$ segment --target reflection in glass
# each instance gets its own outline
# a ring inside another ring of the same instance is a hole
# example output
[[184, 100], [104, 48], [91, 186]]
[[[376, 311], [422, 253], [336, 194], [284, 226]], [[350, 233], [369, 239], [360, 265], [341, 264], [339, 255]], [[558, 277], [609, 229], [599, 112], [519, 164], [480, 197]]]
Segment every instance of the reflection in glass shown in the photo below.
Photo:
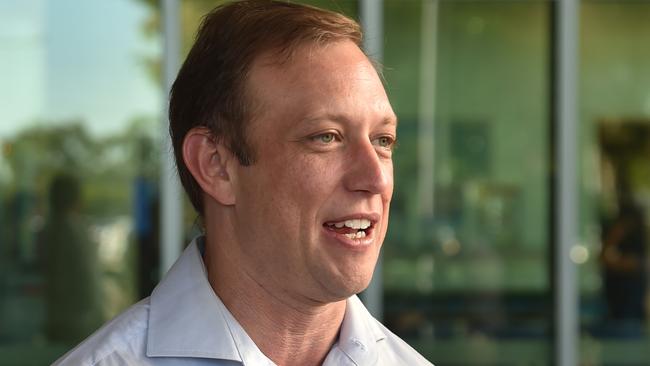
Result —
[[[160, 94], [155, 77], [154, 61], [159, 57], [158, 33], [147, 24], [151, 10], [143, 1], [12, 1], [0, 1], [0, 99], [4, 102], [0, 110], [0, 365], [48, 365], [70, 347], [138, 298], [135, 265], [140, 256], [149, 257], [149, 248], [138, 249], [135, 231], [150, 235], [156, 224], [143, 211], [153, 211], [157, 197]], [[136, 181], [148, 181], [148, 189], [136, 189]]]
[[385, 323], [435, 363], [446, 365], [493, 365], [548, 364], [551, 360], [551, 315], [549, 207], [550, 45], [550, 4], [545, 2], [475, 1], [426, 1], [385, 1], [385, 73], [389, 95], [399, 119], [398, 134], [400, 143], [395, 155], [395, 187], [388, 238], [384, 246]]
[[100, 268], [97, 252], [97, 244], [90, 239], [89, 226], [81, 215], [82, 197], [82, 188], [80, 179], [68, 173], [60, 173], [53, 178], [49, 186], [49, 212], [43, 228], [38, 235], [38, 255], [45, 282], [45, 333], [49, 341], [63, 344], [69, 347], [74, 345], [82, 340], [103, 323], [101, 304]]
[[603, 163], [608, 165], [611, 179], [607, 188], [612, 191], [608, 194], [615, 198], [614, 204], [606, 213], [602, 226], [602, 238], [601, 261], [603, 277], [603, 291], [605, 295], [607, 320], [623, 323], [629, 327], [636, 327], [636, 332], [640, 331], [646, 317], [645, 304], [647, 263], [645, 259], [647, 246], [645, 209], [639, 199], [640, 185], [644, 183], [633, 179], [635, 171], [639, 169], [635, 164], [647, 149], [650, 133], [650, 125], [623, 123], [616, 125], [601, 125], [600, 134], [600, 141]]
[[580, 22], [580, 116], [582, 165], [581, 170], [581, 224], [582, 244], [592, 254], [580, 266], [581, 363], [585, 364], [606, 365], [640, 365], [650, 363], [647, 290], [648, 268], [648, 230], [650, 222], [650, 113], [650, 51], [643, 41], [650, 36], [650, 2], [586, 1], [581, 3]]

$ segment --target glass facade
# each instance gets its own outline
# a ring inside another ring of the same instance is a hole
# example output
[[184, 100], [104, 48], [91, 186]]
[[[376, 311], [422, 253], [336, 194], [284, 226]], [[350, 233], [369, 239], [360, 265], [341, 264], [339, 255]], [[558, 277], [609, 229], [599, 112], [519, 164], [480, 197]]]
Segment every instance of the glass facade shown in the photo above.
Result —
[[395, 156], [396, 189], [391, 215], [391, 225], [384, 251], [385, 323], [433, 361], [446, 365], [488, 364], [492, 365], [545, 364], [551, 361], [552, 296], [549, 271], [550, 247], [549, 219], [550, 205], [550, 4], [545, 2], [471, 1], [408, 2], [386, 1], [385, 6], [385, 78], [391, 100], [400, 120], [398, 132], [400, 143]]
[[[463, 0], [386, 0], [369, 3], [383, 9], [382, 66], [386, 88], [399, 120], [399, 145], [395, 153], [395, 187], [389, 232], [383, 249], [381, 298], [383, 323], [437, 365], [555, 365], [555, 256], [554, 198], [556, 194], [554, 152], [558, 142], [554, 122], [555, 109], [557, 5], [556, 1]], [[0, 365], [39, 365], [49, 363], [107, 319], [150, 292], [159, 279], [160, 254], [159, 225], [163, 114], [161, 4], [153, 0], [83, 1], [11, 0], [0, 2]], [[648, 226], [650, 195], [650, 49], [644, 45], [650, 37], [650, 1], [584, 1], [580, 3], [578, 56], [579, 138], [574, 144], [579, 153], [579, 240], [569, 254], [579, 273], [580, 365], [638, 365], [650, 363], [647, 326]], [[187, 0], [179, 2], [181, 59], [190, 48], [202, 16], [223, 0]], [[332, 9], [363, 21], [363, 5], [357, 0], [312, 0], [300, 2]], [[185, 201], [183, 220], [188, 241], [195, 232], [196, 215]]]
[[103, 323], [147, 293], [157, 281], [157, 200], [159, 142], [158, 133], [163, 103], [155, 66], [160, 60], [160, 33], [146, 23], [151, 9], [143, 1], [57, 1], [0, 1], [0, 365], [47, 365]]

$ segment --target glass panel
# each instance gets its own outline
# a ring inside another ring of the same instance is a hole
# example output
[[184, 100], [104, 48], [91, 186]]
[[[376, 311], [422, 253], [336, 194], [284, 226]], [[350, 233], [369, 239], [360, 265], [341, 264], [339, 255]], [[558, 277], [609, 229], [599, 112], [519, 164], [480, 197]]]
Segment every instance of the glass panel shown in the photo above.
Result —
[[10, 0], [0, 2], [0, 183], [0, 363], [10, 365], [43, 365], [51, 362], [117, 313], [149, 291], [150, 283], [156, 281], [156, 238], [159, 125], [161, 105], [160, 90], [153, 65], [158, 62], [160, 51], [158, 32], [147, 26], [151, 9], [141, 1]]
[[387, 325], [434, 362], [443, 365], [494, 365], [551, 364], [552, 297], [550, 278], [550, 82], [550, 3], [539, 1], [410, 1], [386, 0], [385, 5], [385, 75], [391, 100], [400, 120], [398, 135], [400, 142], [395, 158], [396, 189], [391, 214], [391, 225], [384, 249], [385, 321]]
[[648, 226], [650, 218], [650, 80], [650, 49], [645, 45], [650, 37], [650, 3], [646, 1], [636, 2], [599, 1], [581, 3], [580, 91], [582, 175], [581, 188], [582, 213], [581, 226], [582, 242], [575, 259], [580, 265], [581, 284], [580, 288], [581, 350], [582, 363], [602, 365], [638, 365], [650, 363], [648, 324], [647, 278], [648, 274]]

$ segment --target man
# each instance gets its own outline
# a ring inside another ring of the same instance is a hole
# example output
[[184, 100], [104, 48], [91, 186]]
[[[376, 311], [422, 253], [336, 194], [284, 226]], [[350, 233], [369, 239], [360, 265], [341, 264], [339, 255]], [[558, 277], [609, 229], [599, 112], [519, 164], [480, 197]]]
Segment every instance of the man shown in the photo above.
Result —
[[396, 138], [396, 119], [375, 68], [360, 49], [361, 33], [357, 24], [342, 15], [304, 6], [265, 0], [251, 0], [224, 5], [208, 15], [173, 87], [170, 103], [170, 129], [180, 178], [192, 202], [202, 218], [205, 235], [193, 242], [149, 297], [122, 314], [58, 362], [63, 365], [417, 365], [430, 363], [369, 315], [355, 294], [368, 286], [386, 232], [393, 185], [391, 152]]

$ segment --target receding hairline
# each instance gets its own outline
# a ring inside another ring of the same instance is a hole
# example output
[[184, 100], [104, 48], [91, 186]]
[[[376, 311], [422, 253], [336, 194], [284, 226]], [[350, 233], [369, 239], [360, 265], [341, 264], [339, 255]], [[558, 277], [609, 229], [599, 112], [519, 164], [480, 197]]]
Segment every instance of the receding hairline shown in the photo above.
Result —
[[245, 72], [241, 87], [242, 96], [246, 101], [248, 108], [246, 119], [250, 122], [258, 115], [259, 109], [263, 107], [253, 93], [254, 87], [258, 87], [253, 84], [254, 80], [252, 78], [254, 71], [268, 68], [282, 70], [294, 61], [298, 55], [307, 50], [310, 56], [314, 50], [322, 51], [330, 47], [340, 44], [349, 43], [357, 47], [361, 53], [377, 73], [381, 81], [382, 79], [381, 73], [376, 69], [376, 65], [355, 40], [345, 37], [325, 40], [311, 40], [307, 39], [295, 44], [290, 48], [284, 47], [271, 47], [258, 53], [251, 62]]
[[[355, 40], [347, 37], [340, 37], [335, 39], [321, 40], [310, 40], [306, 39], [293, 45], [290, 49], [286, 47], [271, 47], [258, 53], [249, 65], [243, 78], [242, 90], [243, 96], [252, 108], [250, 109], [256, 110], [255, 104], [251, 97], [252, 80], [251, 78], [254, 70], [268, 68], [281, 70], [295, 60], [296, 56], [306, 50], [311, 58], [312, 51], [320, 52], [330, 47], [347, 43], [355, 46], [377, 75], [381, 83], [385, 86], [385, 81], [382, 70], [383, 65], [371, 57], [363, 50], [362, 45]], [[253, 115], [249, 113], [249, 119]], [[250, 110], [248, 111], [253, 113], [255, 112]]]

